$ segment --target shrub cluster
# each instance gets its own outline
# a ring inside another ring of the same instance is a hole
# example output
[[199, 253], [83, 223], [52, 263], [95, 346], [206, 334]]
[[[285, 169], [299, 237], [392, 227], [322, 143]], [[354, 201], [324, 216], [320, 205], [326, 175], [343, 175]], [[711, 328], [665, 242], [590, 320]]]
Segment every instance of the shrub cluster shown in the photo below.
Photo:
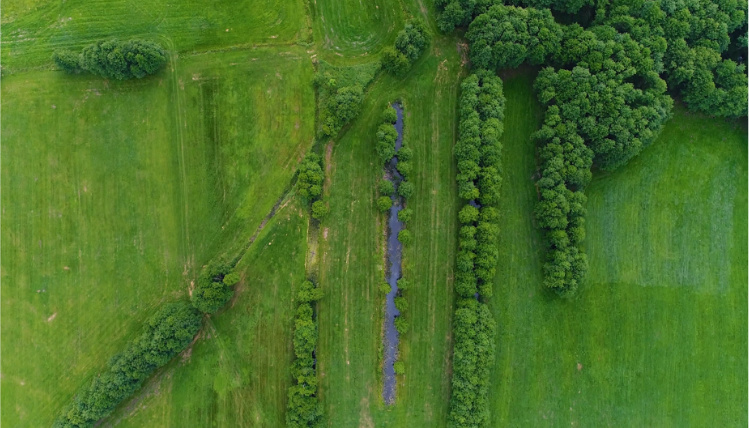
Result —
[[490, 368], [493, 362], [494, 349], [493, 340], [496, 328], [489, 309], [480, 299], [492, 296], [492, 281], [495, 275], [498, 258], [497, 240], [499, 215], [497, 208], [501, 178], [501, 144], [499, 140], [503, 131], [504, 106], [505, 102], [501, 79], [485, 69], [466, 77], [461, 87], [459, 139], [455, 146], [455, 155], [458, 165], [458, 187], [461, 198], [470, 200], [458, 213], [460, 225], [456, 263], [455, 291], [459, 296], [456, 308], [453, 330], [455, 340], [449, 422], [450, 427], [465, 427], [486, 426], [489, 421], [488, 390]]
[[382, 60], [382, 68], [396, 75], [401, 75], [408, 71], [412, 65], [421, 55], [429, 43], [429, 40], [424, 23], [418, 19], [411, 19], [406, 22], [405, 28], [398, 33], [394, 47], [384, 48]]
[[319, 62], [317, 74], [313, 82], [318, 92], [320, 119], [319, 137], [324, 138], [335, 137], [346, 124], [358, 115], [360, 111], [365, 89], [374, 77], [380, 64], [366, 64], [348, 67], [335, 67], [323, 61]]
[[310, 152], [305, 157], [300, 165], [297, 184], [297, 192], [306, 203], [310, 204], [312, 217], [319, 220], [325, 217], [329, 212], [328, 205], [320, 198], [322, 194], [322, 184], [324, 180], [324, 173], [322, 167], [322, 160], [320, 156], [314, 153]]
[[306, 281], [301, 286], [297, 294], [297, 304], [293, 344], [296, 358], [292, 366], [292, 375], [295, 383], [289, 388], [286, 418], [286, 426], [295, 428], [319, 426], [322, 414], [322, 410], [316, 395], [317, 391], [317, 383], [315, 349], [317, 342], [317, 323], [314, 311], [313, 304], [322, 297], [322, 290], [318, 288], [310, 281]]
[[234, 292], [233, 287], [240, 279], [238, 274], [232, 272], [229, 264], [221, 262], [212, 262], [202, 270], [199, 276], [194, 290], [192, 294], [192, 304], [200, 311], [207, 314], [213, 314], [223, 307], [231, 298]]
[[174, 357], [186, 349], [201, 327], [202, 314], [186, 302], [177, 302], [164, 305], [146, 322], [144, 332], [137, 338], [128, 344], [127, 348], [110, 360], [105, 371], [94, 378], [91, 383], [81, 388], [76, 395], [72, 403], [67, 406], [58, 417], [53, 426], [57, 428], [91, 427], [98, 421], [112, 413], [116, 406], [139, 389], [145, 380], [157, 369], [163, 366]]
[[68, 73], [79, 73], [85, 71], [108, 78], [120, 80], [135, 78], [141, 78], [155, 73], [165, 65], [167, 59], [166, 54], [162, 47], [156, 43], [143, 40], [136, 40], [122, 41], [113, 39], [94, 43], [85, 47], [80, 55], [67, 50], [59, 50], [54, 52], [53, 59], [58, 66]]

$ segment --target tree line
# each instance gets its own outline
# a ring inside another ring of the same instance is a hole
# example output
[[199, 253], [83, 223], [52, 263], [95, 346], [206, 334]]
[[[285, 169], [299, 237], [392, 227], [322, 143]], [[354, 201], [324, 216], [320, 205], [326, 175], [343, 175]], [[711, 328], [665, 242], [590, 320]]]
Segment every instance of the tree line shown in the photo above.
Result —
[[459, 196], [467, 202], [458, 214], [460, 226], [456, 259], [455, 291], [458, 295], [453, 323], [453, 365], [452, 386], [448, 424], [452, 427], [475, 427], [488, 425], [490, 412], [488, 400], [489, 376], [494, 359], [494, 340], [496, 325], [484, 300], [492, 295], [492, 282], [495, 275], [498, 258], [497, 238], [499, 227], [499, 214], [497, 208], [501, 179], [501, 142], [505, 101], [501, 79], [488, 70], [478, 70], [466, 78], [461, 85], [461, 95], [459, 107], [459, 136], [454, 152], [458, 167], [457, 179]]
[[163, 366], [182, 351], [186, 349], [202, 326], [202, 314], [187, 302], [181, 301], [163, 305], [145, 324], [144, 331], [121, 352], [111, 358], [104, 372], [97, 375], [90, 383], [83, 386], [76, 394], [72, 402], [64, 408], [54, 423], [54, 428], [67, 428], [92, 427], [98, 421], [111, 414], [118, 405], [141, 387], [144, 382], [154, 371]]
[[82, 52], [78, 54], [68, 50], [56, 50], [53, 54], [53, 59], [57, 66], [68, 73], [77, 74], [85, 71], [100, 76], [119, 80], [123, 80], [135, 78], [139, 79], [157, 72], [164, 66], [167, 60], [166, 52], [160, 45], [154, 42], [138, 39], [123, 41], [116, 39], [111, 39], [91, 44], [83, 48]]
[[316, 372], [316, 362], [315, 351], [318, 337], [317, 320], [313, 304], [323, 296], [322, 290], [318, 288], [310, 281], [305, 281], [299, 288], [296, 295], [297, 306], [295, 314], [295, 324], [293, 342], [295, 359], [291, 369], [294, 382], [289, 388], [286, 418], [286, 426], [291, 428], [314, 427], [320, 426], [322, 415], [322, 410], [316, 394], [318, 383]]

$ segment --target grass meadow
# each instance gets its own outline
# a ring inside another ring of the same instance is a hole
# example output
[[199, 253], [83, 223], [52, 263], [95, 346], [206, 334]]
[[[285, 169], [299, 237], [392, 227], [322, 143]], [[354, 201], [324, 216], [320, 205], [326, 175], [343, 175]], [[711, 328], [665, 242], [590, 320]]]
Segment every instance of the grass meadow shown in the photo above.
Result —
[[589, 189], [586, 249], [591, 263], [587, 283], [573, 301], [561, 300], [541, 288], [541, 238], [533, 224], [535, 148], [530, 139], [542, 117], [532, 91], [532, 75], [522, 75], [504, 80], [507, 99], [504, 144], [503, 225], [500, 238], [500, 260], [492, 305], [498, 324], [496, 364], [492, 380], [493, 426], [741, 426], [747, 423], [746, 385], [747, 169], [746, 127], [691, 114], [679, 106], [659, 138], [637, 158], [613, 174], [597, 173]]
[[[67, 76], [57, 72], [35, 71], [2, 78], [2, 176], [3, 188], [2, 329], [3, 348], [19, 350], [2, 354], [3, 424], [10, 426], [41, 426], [49, 424], [63, 404], [139, 331], [142, 320], [164, 302], [187, 296], [190, 281], [202, 264], [219, 253], [232, 257], [244, 246], [273, 205], [287, 189], [298, 160], [312, 143], [314, 96], [310, 83], [313, 70], [307, 58], [295, 50], [269, 48], [240, 53], [230, 52], [187, 57], [152, 78], [131, 82], [109, 82], [88, 76]], [[210, 69], [198, 58], [214, 64]]]
[[[452, 278], [456, 228], [456, 195], [452, 149], [456, 133], [455, 115], [460, 78], [463, 71], [454, 38], [434, 38], [429, 56], [417, 62], [407, 78], [401, 81], [385, 75], [370, 89], [361, 114], [342, 138], [333, 145], [329, 165], [331, 216], [322, 225], [323, 237], [320, 241], [320, 283], [327, 296], [318, 303], [320, 336], [317, 354], [321, 397], [329, 426], [442, 426], [446, 420], [449, 393], [450, 349], [450, 323], [453, 301]], [[380, 116], [386, 104], [401, 99], [405, 109], [405, 137], [414, 152], [413, 181], [417, 189], [408, 204], [414, 211], [414, 219], [408, 226], [414, 234], [414, 245], [404, 252], [404, 266], [414, 285], [405, 293], [410, 304], [406, 315], [411, 325], [410, 331], [402, 337], [399, 347], [406, 373], [398, 378], [395, 407], [386, 408], [383, 403], [379, 360], [384, 299], [378, 288], [384, 281], [384, 222], [374, 205], [376, 182], [384, 173], [374, 149], [376, 128], [381, 122]]]
[[293, 290], [305, 280], [305, 264], [308, 217], [306, 209], [294, 199], [288, 199], [265, 227], [238, 265], [243, 279], [230, 306], [209, 319], [200, 337], [190, 352], [166, 367], [129, 402], [106, 422], [125, 427], [162, 426], [196, 427], [217, 426], [259, 426], [280, 427], [285, 425], [285, 416], [287, 389], [291, 384], [290, 365], [293, 360], [292, 338], [294, 313]]
[[[461, 38], [437, 33], [433, 2], [388, 0], [356, 1], [251, 0], [206, 6], [193, 0], [136, 4], [124, 0], [56, 3], [22, 0], [3, 5], [1, 162], [2, 328], [1, 425], [16, 427], [49, 426], [60, 409], [139, 331], [143, 320], [165, 302], [186, 297], [199, 269], [213, 257], [244, 255], [237, 266], [243, 278], [229, 307], [211, 317], [191, 349], [162, 369], [102, 426], [284, 426], [287, 389], [291, 382], [294, 287], [313, 273], [326, 296], [317, 304], [319, 339], [316, 353], [320, 398], [327, 427], [446, 426], [452, 361], [453, 278], [458, 208], [453, 152], [460, 82], [468, 71]], [[747, 126], [692, 114], [678, 106], [659, 139], [628, 165], [613, 173], [596, 172], [589, 188], [586, 249], [591, 264], [587, 282], [573, 300], [562, 300], [542, 289], [542, 239], [534, 224], [536, 149], [531, 139], [543, 116], [532, 89], [534, 70], [523, 69], [503, 74], [506, 98], [499, 266], [491, 306], [498, 324], [496, 364], [491, 378], [492, 426], [734, 426], [747, 424], [747, 158]], [[367, 91], [361, 113], [335, 141], [319, 141], [326, 168], [325, 192], [332, 213], [310, 228], [306, 207], [289, 193], [297, 164], [313, 144], [315, 125], [314, 59], [321, 58], [335, 66], [370, 63], [393, 41], [408, 15], [423, 17], [434, 34], [429, 49], [403, 79], [381, 73]], [[413, 285], [405, 292], [410, 329], [399, 342], [406, 373], [398, 377], [396, 404], [386, 408], [381, 397], [381, 333], [384, 308], [384, 217], [375, 210], [375, 186], [383, 171], [374, 148], [382, 108], [397, 99], [405, 105], [405, 137], [413, 151], [412, 246], [404, 250], [404, 270]], [[157, 39], [170, 50], [170, 61], [163, 71], [144, 80], [121, 82], [54, 71], [50, 53], [57, 48], [76, 48], [109, 36]], [[267, 223], [263, 221], [277, 203], [281, 207]]]
[[289, 45], [295, 42], [309, 41], [311, 35], [303, 0], [246, 0], [230, 2], [216, 2], [208, 7], [202, 2], [194, 0], [175, 2], [159, 0], [139, 4], [124, 0], [70, 0], [58, 3], [35, 0], [21, 0], [3, 3], [2, 18], [3, 33], [2, 48], [3, 70], [14, 72], [32, 68], [52, 68], [51, 53], [58, 48], [79, 49], [90, 43], [115, 36], [126, 39], [136, 37], [159, 41], [172, 51], [185, 52], [243, 48], [264, 45]]

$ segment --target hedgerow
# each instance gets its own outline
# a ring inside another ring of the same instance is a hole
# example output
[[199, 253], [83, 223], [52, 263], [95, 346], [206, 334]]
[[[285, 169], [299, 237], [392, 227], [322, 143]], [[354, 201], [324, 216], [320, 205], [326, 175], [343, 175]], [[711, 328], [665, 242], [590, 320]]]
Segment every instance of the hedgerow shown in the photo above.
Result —
[[295, 358], [292, 368], [292, 375], [295, 383], [289, 387], [286, 417], [286, 426], [295, 428], [308, 427], [316, 427], [320, 425], [322, 414], [322, 409], [317, 398], [317, 383], [315, 350], [318, 336], [317, 329], [317, 320], [314, 313], [313, 304], [323, 296], [322, 290], [318, 288], [310, 281], [305, 281], [300, 287], [296, 296], [297, 304], [293, 344], [294, 348]]
[[135, 78], [141, 78], [155, 73], [163, 67], [167, 60], [166, 53], [161, 46], [156, 43], [139, 39], [124, 41], [112, 39], [104, 41], [96, 42], [85, 47], [80, 55], [66, 50], [59, 50], [54, 52], [53, 59], [58, 66], [68, 73], [78, 73], [85, 71], [108, 78], [120, 80]]
[[187, 348], [201, 327], [203, 314], [186, 302], [176, 302], [164, 305], [146, 322], [144, 330], [139, 337], [129, 343], [125, 349], [110, 360], [104, 372], [97, 375], [91, 382], [80, 389], [71, 403], [61, 412], [53, 426], [57, 428], [91, 427], [108, 415], [124, 400], [133, 394], [154, 371], [163, 366], [181, 352]]
[[466, 77], [461, 87], [459, 137], [454, 150], [458, 166], [457, 183], [460, 197], [469, 201], [457, 214], [460, 225], [456, 263], [455, 290], [458, 296], [453, 326], [454, 346], [452, 388], [448, 423], [452, 427], [469, 427], [486, 426], [489, 421], [488, 391], [489, 371], [493, 361], [495, 324], [484, 300], [492, 295], [492, 282], [495, 275], [498, 255], [497, 242], [499, 215], [495, 206], [499, 201], [499, 189], [501, 182], [501, 144], [499, 140], [503, 131], [504, 99], [501, 79], [485, 69]]
[[318, 71], [313, 82], [318, 94], [319, 110], [320, 114], [318, 136], [322, 138], [335, 137], [344, 126], [355, 117], [360, 111], [365, 89], [374, 78], [380, 67], [378, 63], [366, 64], [347, 67], [335, 67], [321, 60], [318, 64]]

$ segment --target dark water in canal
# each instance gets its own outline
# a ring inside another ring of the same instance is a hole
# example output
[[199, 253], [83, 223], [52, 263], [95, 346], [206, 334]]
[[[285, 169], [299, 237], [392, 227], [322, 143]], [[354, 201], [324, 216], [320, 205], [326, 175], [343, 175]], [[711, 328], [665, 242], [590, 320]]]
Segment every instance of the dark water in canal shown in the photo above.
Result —
[[[403, 178], [397, 170], [396, 166], [398, 161], [397, 157], [393, 157], [387, 166], [388, 174], [395, 186], [395, 192], [391, 197], [393, 204], [390, 210], [389, 215], [387, 241], [387, 281], [391, 288], [386, 298], [384, 336], [383, 398], [386, 404], [392, 404], [395, 398], [396, 380], [393, 365], [397, 359], [399, 336], [394, 324], [395, 317], [401, 315], [393, 303], [398, 291], [397, 281], [401, 276], [402, 245], [398, 240], [398, 234], [403, 228], [403, 223], [398, 220], [398, 213], [403, 207], [401, 198], [397, 194], [398, 185]], [[398, 135], [396, 142], [396, 151], [402, 147], [403, 127], [403, 111], [400, 103], [394, 103], [393, 107], [397, 113], [397, 120], [395, 125]]]

